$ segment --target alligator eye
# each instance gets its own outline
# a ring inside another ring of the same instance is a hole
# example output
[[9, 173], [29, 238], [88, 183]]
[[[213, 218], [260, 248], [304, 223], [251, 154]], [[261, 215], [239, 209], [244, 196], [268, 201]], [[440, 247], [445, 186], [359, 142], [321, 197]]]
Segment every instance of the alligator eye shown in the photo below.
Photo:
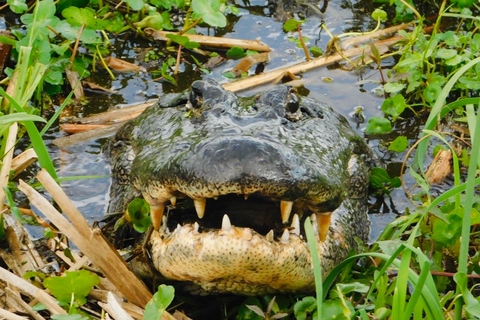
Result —
[[191, 89], [192, 89], [189, 95], [188, 99], [194, 109], [200, 108], [203, 103], [203, 92], [204, 86], [202, 82], [196, 81], [191, 85]]
[[299, 109], [300, 105], [300, 101], [299, 97], [295, 94], [295, 90], [290, 90], [290, 91], [287, 96], [286, 107], [287, 111], [290, 113], [296, 113]]

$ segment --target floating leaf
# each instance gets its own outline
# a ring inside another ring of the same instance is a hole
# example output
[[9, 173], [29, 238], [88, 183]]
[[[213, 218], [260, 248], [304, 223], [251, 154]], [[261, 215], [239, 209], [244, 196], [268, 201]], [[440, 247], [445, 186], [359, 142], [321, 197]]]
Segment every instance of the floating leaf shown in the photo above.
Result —
[[403, 152], [408, 146], [408, 141], [406, 137], [404, 136], [399, 136], [389, 145], [388, 150], [400, 153], [398, 152]]
[[299, 29], [298, 28], [298, 26], [302, 25], [305, 21], [298, 20], [292, 19], [288, 19], [283, 25], [283, 29], [287, 32], [288, 32]]
[[309, 51], [311, 52], [314, 57], [321, 57], [319, 56], [323, 55], [323, 50], [321, 48], [314, 46], [310, 47], [309, 46]]
[[231, 47], [226, 53], [227, 58], [232, 59], [237, 59], [242, 58], [247, 55], [246, 54], [244, 50], [242, 48], [238, 47]]
[[370, 118], [366, 127], [365, 132], [367, 134], [384, 134], [388, 133], [392, 131], [392, 127], [391, 122], [387, 119], [380, 117], [374, 117]]

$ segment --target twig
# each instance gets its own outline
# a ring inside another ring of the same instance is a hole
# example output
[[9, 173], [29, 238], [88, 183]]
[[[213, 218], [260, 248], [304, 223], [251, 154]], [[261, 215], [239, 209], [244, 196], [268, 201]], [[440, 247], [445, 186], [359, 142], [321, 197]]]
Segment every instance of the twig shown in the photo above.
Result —
[[303, 36], [301, 30], [300, 24], [298, 24], [297, 27], [297, 29], [299, 36], [300, 41], [306, 57], [306, 60], [309, 61], [311, 60], [308, 50], [305, 44]]
[[49, 311], [55, 314], [62, 314], [66, 315], [68, 313], [60, 307], [57, 303], [55, 299], [45, 292], [45, 291], [38, 288], [31, 284], [27, 281], [17, 276], [12, 273], [1, 267], [0, 268], [0, 278], [4, 281], [17, 288], [23, 292], [37, 299], [47, 307]]
[[[213, 47], [228, 48], [235, 47], [239, 47], [245, 50], [252, 50], [260, 52], [271, 51], [269, 46], [264, 44], [257, 40], [247, 40], [228, 38], [213, 37], [209, 36], [197, 35], [184, 34], [184, 36], [188, 37], [190, 41], [198, 42], [201, 45]], [[160, 31], [149, 28], [146, 28], [144, 31], [146, 35], [150, 36], [155, 40], [166, 41], [171, 40], [165, 36], [168, 34], [177, 34], [179, 33], [164, 31]]]
[[[321, 67], [341, 61], [344, 58], [339, 54], [333, 54], [329, 56], [317, 58], [312, 60], [286, 67], [278, 69], [262, 74], [239, 80], [234, 82], [223, 84], [223, 87], [228, 90], [235, 92], [254, 87], [271, 81], [285, 73], [290, 72], [293, 74], [298, 74], [312, 69]], [[388, 50], [388, 46], [392, 45], [403, 38], [396, 36], [388, 39], [375, 42], [376, 45], [380, 52]], [[371, 50], [368, 48], [353, 48], [343, 52], [343, 56], [350, 57], [362, 54], [368, 54]]]
[[119, 254], [103, 236], [98, 229], [92, 230], [85, 219], [67, 196], [46, 170], [42, 169], [37, 175], [37, 178], [52, 196], [60, 207], [72, 222], [71, 224], [42, 196], [38, 192], [20, 179], [19, 189], [26, 194], [32, 204], [35, 206], [55, 224], [60, 231], [67, 235], [84, 254], [88, 256], [91, 260], [101, 271], [129, 301], [140, 306], [144, 307], [148, 301], [152, 298], [152, 294], [148, 290], [144, 284], [133, 274]]

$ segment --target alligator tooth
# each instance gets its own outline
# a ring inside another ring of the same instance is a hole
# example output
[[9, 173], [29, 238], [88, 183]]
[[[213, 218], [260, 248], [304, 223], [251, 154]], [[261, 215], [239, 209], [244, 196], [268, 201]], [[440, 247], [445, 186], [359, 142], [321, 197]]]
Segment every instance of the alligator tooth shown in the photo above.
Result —
[[312, 214], [310, 217], [314, 233], [315, 236], [318, 236], [319, 232], [318, 234], [318, 225], [317, 221], [316, 214]]
[[199, 231], [199, 226], [198, 222], [195, 222], [193, 226], [193, 230], [195, 234], [196, 232], [198, 235]]
[[176, 205], [177, 197], [176, 196], [172, 196], [170, 199], [171, 204], [174, 206]]
[[198, 219], [202, 219], [205, 213], [206, 199], [204, 198], [200, 199], [194, 199], [194, 205], [196, 210], [197, 216], [200, 218]]
[[322, 242], [326, 240], [328, 233], [331, 220], [331, 212], [326, 212], [328, 213], [317, 214], [317, 222], [319, 230], [319, 235]]
[[159, 203], [154, 205], [150, 205], [150, 211], [153, 228], [158, 231], [161, 225], [164, 210], [165, 206], [165, 203]]
[[298, 236], [300, 236], [300, 223], [298, 214], [294, 214], [292, 221], [291, 228], [293, 228], [294, 229], [290, 231]]
[[289, 242], [289, 238], [290, 234], [288, 230], [286, 229], [285, 229], [281, 237], [280, 241], [284, 243], [288, 243]]
[[288, 221], [292, 210], [293, 204], [293, 202], [291, 201], [286, 201], [282, 200], [280, 204], [281, 213], [282, 219], [282, 223], [286, 224]]
[[215, 200], [218, 200], [218, 196], [216, 196], [212, 198]]
[[178, 223], [177, 226], [175, 230], [173, 231], [176, 232], [180, 231], [181, 227], [180, 223], [179, 225]]
[[162, 218], [162, 222], [160, 227], [160, 231], [161, 229], [164, 233], [167, 225], [167, 216], [164, 215]]
[[248, 200], [248, 199], [250, 195], [248, 194], [244, 194], [244, 199], [247, 200]]
[[227, 214], [224, 214], [222, 221], [222, 231], [230, 231], [232, 227], [230, 220]]
[[269, 231], [266, 236], [266, 240], [270, 242], [274, 242], [274, 233], [273, 228], [271, 231], [270, 229], [270, 233]]

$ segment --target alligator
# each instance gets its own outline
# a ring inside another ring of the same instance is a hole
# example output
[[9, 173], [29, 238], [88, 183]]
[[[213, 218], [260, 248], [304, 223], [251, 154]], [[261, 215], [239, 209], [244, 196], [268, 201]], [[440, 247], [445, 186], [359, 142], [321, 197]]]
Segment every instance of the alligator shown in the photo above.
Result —
[[210, 79], [194, 82], [186, 92], [163, 95], [156, 104], [148, 108], [137, 118], [126, 123], [108, 144], [107, 153], [112, 169], [112, 182], [109, 212], [124, 212], [127, 203], [136, 197], [143, 197], [149, 205], [154, 230], [149, 239], [149, 251], [154, 266], [165, 278], [187, 282], [191, 292], [228, 293], [251, 295], [282, 292], [309, 292], [314, 290], [314, 274], [304, 229], [305, 221], [310, 221], [315, 235], [323, 273], [327, 274], [356, 248], [357, 240], [368, 240], [370, 225], [367, 215], [368, 178], [372, 160], [372, 152], [365, 142], [349, 125], [345, 118], [323, 103], [307, 97], [300, 97], [292, 87], [281, 85], [247, 98], [237, 96]]

